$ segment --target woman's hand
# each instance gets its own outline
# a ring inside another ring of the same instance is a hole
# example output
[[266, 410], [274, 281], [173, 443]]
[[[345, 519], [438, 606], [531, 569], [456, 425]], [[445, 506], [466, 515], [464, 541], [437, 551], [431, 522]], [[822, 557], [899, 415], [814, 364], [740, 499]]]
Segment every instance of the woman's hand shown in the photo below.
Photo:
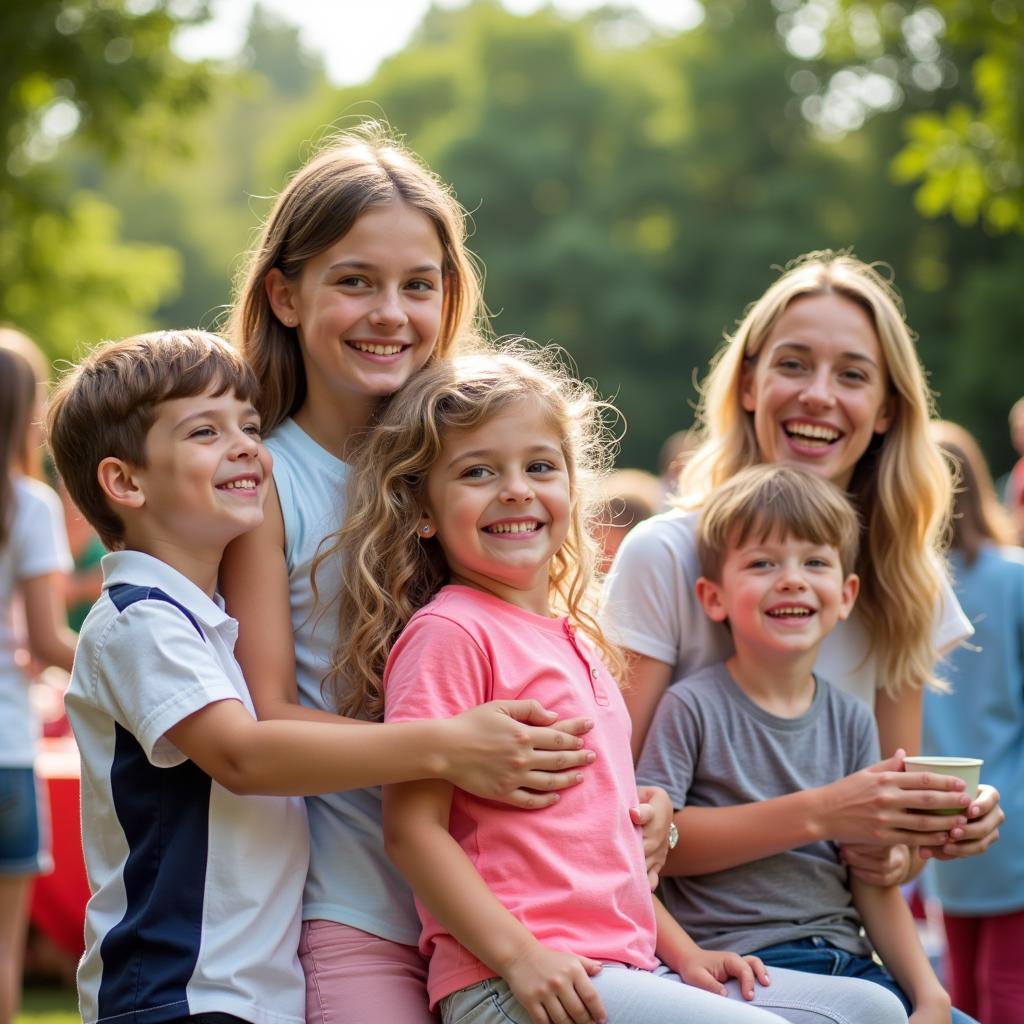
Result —
[[1005, 814], [999, 805], [1000, 795], [994, 787], [982, 784], [975, 800], [966, 811], [967, 823], [951, 828], [949, 840], [939, 848], [925, 848], [920, 851], [921, 858], [947, 861], [982, 853], [999, 838], [998, 826], [1005, 820]]
[[526, 809], [540, 809], [558, 801], [558, 791], [578, 784], [584, 778], [578, 769], [592, 763], [596, 756], [593, 751], [584, 749], [580, 737], [593, 727], [592, 720], [579, 718], [557, 722], [555, 714], [546, 710], [534, 700], [488, 702], [445, 721], [449, 729], [446, 755], [440, 776], [457, 787], [478, 796]]
[[671, 799], [662, 788], [654, 786], [638, 786], [639, 806], [630, 809], [630, 817], [634, 824], [641, 827], [648, 879], [652, 892], [657, 886], [660, 872], [666, 860], [669, 850], [668, 841], [669, 827], [673, 819], [673, 809]]
[[719, 995], [726, 995], [725, 983], [730, 978], [737, 978], [743, 998], [753, 1000], [755, 992], [755, 980], [763, 986], [770, 985], [768, 972], [759, 958], [751, 955], [741, 956], [735, 953], [710, 951], [698, 948], [679, 963], [676, 969], [686, 983]]
[[883, 887], [901, 884], [908, 880], [913, 862], [908, 845], [901, 844], [893, 846], [881, 846], [866, 844], [849, 843], [839, 845], [840, 860], [846, 864], [851, 875], [868, 884]]
[[[935, 773], [902, 771], [904, 751], [899, 749], [893, 756], [816, 791], [819, 810], [816, 819], [821, 838], [848, 844], [941, 846], [949, 841], [951, 831], [967, 824], [966, 811], [971, 802], [965, 793], [963, 780]], [[963, 814], [948, 816], [928, 812], [943, 809], [959, 809]]]
[[526, 953], [504, 968], [501, 973], [516, 998], [529, 1014], [533, 1024], [604, 1024], [607, 1018], [602, 1002], [589, 978], [601, 971], [601, 964], [588, 958], [555, 950], [535, 942]]

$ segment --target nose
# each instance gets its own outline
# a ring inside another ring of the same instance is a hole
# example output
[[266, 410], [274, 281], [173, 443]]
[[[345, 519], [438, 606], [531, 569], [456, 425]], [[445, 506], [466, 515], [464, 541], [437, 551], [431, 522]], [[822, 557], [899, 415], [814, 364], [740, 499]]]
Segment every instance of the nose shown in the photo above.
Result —
[[379, 328], [391, 329], [402, 326], [407, 322], [408, 318], [397, 289], [387, 288], [380, 293], [377, 304], [371, 312], [369, 318], [372, 325]]
[[789, 592], [801, 592], [806, 589], [807, 585], [799, 566], [797, 563], [783, 563], [777, 582], [777, 588], [782, 591]]
[[500, 494], [500, 500], [507, 504], [516, 504], [530, 501], [535, 496], [528, 477], [522, 474], [516, 474], [505, 479]]
[[252, 433], [240, 429], [235, 432], [229, 457], [234, 460], [257, 458], [260, 442]]
[[828, 408], [835, 402], [831, 384], [830, 368], [823, 366], [816, 370], [807, 381], [805, 386], [800, 395], [800, 399], [804, 404], [817, 408]]

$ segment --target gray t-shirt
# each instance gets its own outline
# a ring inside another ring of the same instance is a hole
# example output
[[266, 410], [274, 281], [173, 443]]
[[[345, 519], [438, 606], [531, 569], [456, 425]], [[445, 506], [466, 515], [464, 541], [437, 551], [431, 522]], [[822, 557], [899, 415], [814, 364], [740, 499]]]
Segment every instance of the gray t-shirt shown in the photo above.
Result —
[[[864, 703], [818, 679], [814, 698], [807, 712], [796, 718], [780, 718], [759, 707], [742, 692], [722, 662], [705, 668], [669, 688], [658, 707], [637, 768], [638, 783], [663, 786], [675, 806], [720, 807], [759, 801], [828, 784], [876, 762], [880, 755], [874, 719]], [[862, 936], [860, 918], [852, 904], [845, 867], [840, 863], [834, 842], [820, 841], [725, 870], [694, 877], [664, 878], [662, 893], [666, 906], [697, 943], [708, 948], [750, 953], [778, 943], [817, 936], [853, 954], [870, 954], [870, 945]]]

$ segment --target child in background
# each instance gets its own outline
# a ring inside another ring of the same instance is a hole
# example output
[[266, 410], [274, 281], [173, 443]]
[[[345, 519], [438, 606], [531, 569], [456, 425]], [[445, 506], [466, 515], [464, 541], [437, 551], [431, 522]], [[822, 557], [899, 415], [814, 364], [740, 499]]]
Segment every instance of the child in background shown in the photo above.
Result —
[[976, 864], [937, 859], [931, 877], [943, 909], [947, 941], [946, 976], [954, 1003], [988, 1024], [1024, 1024], [1024, 980], [1020, 952], [1024, 945], [1024, 735], [1024, 551], [1014, 546], [1012, 525], [997, 500], [987, 466], [977, 443], [965, 429], [951, 422], [934, 423], [932, 435], [952, 461], [959, 485], [955, 490], [950, 559], [956, 596], [976, 629], [970, 646], [950, 652], [940, 669], [953, 688], [950, 693], [926, 693], [924, 712], [924, 748], [928, 753], [984, 757], [984, 779], [1000, 789], [1006, 813], [999, 842]]
[[[342, 136], [299, 171], [282, 192], [251, 254], [231, 319], [231, 337], [250, 363], [262, 385], [258, 403], [275, 467], [263, 525], [230, 545], [220, 583], [231, 612], [241, 623], [237, 653], [260, 718], [319, 720], [343, 727], [352, 720], [338, 716], [338, 705], [321, 691], [333, 650], [350, 627], [330, 611], [342, 584], [338, 566], [322, 561], [314, 582], [311, 568], [322, 541], [344, 522], [348, 463], [371, 428], [380, 402], [423, 368], [479, 344], [478, 327], [483, 325], [480, 286], [471, 256], [465, 248], [465, 215], [447, 188], [404, 147], [369, 125], [362, 132]], [[379, 788], [333, 793], [307, 800], [312, 850], [303, 901], [301, 959], [307, 976], [307, 1020], [427, 1022], [426, 967], [415, 946], [420, 932], [411, 891], [384, 854]], [[458, 786], [522, 807], [541, 807], [557, 798], [554, 791], [575, 783], [589, 756], [573, 733], [583, 728], [579, 721], [559, 723], [559, 731], [526, 727], [522, 723], [547, 726], [555, 720], [533, 704], [506, 703], [478, 710], [476, 734], [464, 746], [479, 755]], [[661, 794], [660, 815], [649, 823], [653, 867], [661, 866], [671, 810]], [[522, 748], [522, 769], [500, 775], [490, 749], [518, 742]], [[343, 701], [342, 715], [366, 718], [364, 709]], [[425, 749], [414, 753], [430, 759], [444, 752]]]
[[[55, 464], [72, 498], [112, 552], [103, 558], [104, 592], [85, 620], [66, 704], [82, 757], [83, 846], [92, 895], [86, 912], [86, 950], [78, 974], [82, 1020], [169, 1022], [303, 1024], [304, 979], [297, 955], [301, 893], [308, 860], [308, 834], [303, 803], [287, 797], [433, 775], [462, 778], [480, 752], [461, 753], [479, 731], [474, 717], [422, 723], [416, 728], [355, 722], [343, 730], [316, 722], [257, 721], [233, 651], [237, 628], [214, 591], [221, 554], [228, 541], [260, 524], [270, 467], [254, 405], [256, 380], [234, 347], [203, 331], [178, 331], [140, 336], [100, 346], [64, 379], [52, 399], [48, 419]], [[511, 774], [522, 745], [493, 749], [496, 776]]]
[[70, 672], [74, 653], [74, 638], [64, 626], [62, 577], [72, 567], [58, 498], [48, 487], [24, 473], [33, 460], [32, 436], [40, 414], [36, 374], [31, 363], [17, 351], [0, 343], [0, 459], [4, 471], [0, 479], [0, 1024], [13, 1022], [20, 999], [22, 967], [32, 876], [50, 870], [45, 805], [38, 800], [34, 766], [38, 728], [29, 700], [29, 680], [19, 659], [21, 640], [15, 627], [14, 604], [19, 601], [29, 656], [42, 668], [53, 665]]
[[806, 978], [781, 970], [769, 982], [758, 961], [699, 949], [650, 895], [639, 832], [628, 813], [638, 798], [629, 749], [629, 719], [609, 666], [622, 666], [591, 615], [596, 546], [588, 528], [595, 509], [594, 472], [607, 448], [601, 441], [599, 407], [587, 389], [535, 354], [507, 353], [456, 358], [419, 373], [385, 408], [354, 469], [347, 522], [338, 535], [345, 575], [338, 619], [346, 625], [332, 681], [353, 703], [405, 723], [464, 711], [488, 700], [533, 697], [567, 717], [586, 716], [595, 724], [587, 739], [598, 755], [579, 787], [565, 791], [559, 802], [527, 816], [434, 779], [384, 787], [384, 826], [388, 852], [414, 887], [423, 924], [420, 948], [429, 959], [428, 993], [446, 1022], [611, 1021], [621, 1024], [662, 1021], [740, 1022], [849, 1020], [838, 1008], [866, 1010], [873, 1022], [904, 1019], [900, 1006], [887, 994], [880, 1000], [866, 984]]
[[[732, 656], [672, 685], [658, 706], [638, 764], [638, 778], [667, 789], [676, 807], [714, 808], [800, 794], [876, 764], [880, 755], [874, 719], [864, 703], [815, 676], [812, 670], [823, 639], [853, 608], [860, 580], [854, 574], [859, 526], [853, 507], [831, 483], [801, 468], [777, 463], [745, 469], [717, 489], [703, 510], [696, 532], [702, 575], [696, 582], [697, 596], [710, 619], [728, 625], [736, 650]], [[950, 1003], [922, 949], [909, 911], [897, 886], [874, 886], [849, 875], [834, 844], [822, 837], [792, 850], [705, 874], [664, 879], [665, 902], [674, 917], [703, 944], [754, 953], [770, 966], [868, 979], [900, 996], [914, 1024], [950, 1024]], [[872, 962], [872, 943], [886, 967]], [[955, 815], [950, 828], [967, 820]], [[907, 789], [917, 781], [907, 774]]]

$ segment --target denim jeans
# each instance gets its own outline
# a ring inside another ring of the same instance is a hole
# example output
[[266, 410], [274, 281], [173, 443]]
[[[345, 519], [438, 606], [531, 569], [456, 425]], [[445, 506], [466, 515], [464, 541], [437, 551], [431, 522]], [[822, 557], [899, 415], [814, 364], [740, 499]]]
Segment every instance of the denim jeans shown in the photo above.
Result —
[[[817, 974], [857, 978], [874, 982], [890, 990], [901, 1000], [909, 1015], [913, 1008], [908, 998], [889, 972], [870, 957], [851, 954], [818, 937], [813, 937], [779, 944], [755, 951], [768, 968], [777, 967]], [[979, 1024], [973, 1018], [954, 1008], [952, 1012], [952, 1024]]]

